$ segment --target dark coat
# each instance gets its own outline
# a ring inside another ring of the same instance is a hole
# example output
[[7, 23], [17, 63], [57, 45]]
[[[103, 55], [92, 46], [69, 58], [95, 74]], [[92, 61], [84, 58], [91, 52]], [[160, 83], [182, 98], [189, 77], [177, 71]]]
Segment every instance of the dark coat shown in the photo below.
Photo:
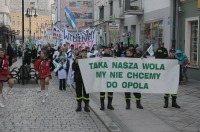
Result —
[[75, 60], [72, 64], [72, 69], [74, 72], [74, 81], [77, 82], [83, 82], [82, 77], [78, 63], [75, 62]]
[[168, 58], [168, 52], [166, 48], [162, 47], [160, 48], [158, 48], [155, 55], [155, 58], [157, 58], [160, 59], [158, 58], [163, 59]]

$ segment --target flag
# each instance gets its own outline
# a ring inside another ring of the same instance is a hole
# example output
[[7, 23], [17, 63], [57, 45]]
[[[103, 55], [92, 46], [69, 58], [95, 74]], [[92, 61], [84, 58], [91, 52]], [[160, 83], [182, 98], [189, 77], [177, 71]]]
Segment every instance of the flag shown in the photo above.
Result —
[[72, 13], [68, 8], [69, 7], [65, 7], [65, 16], [67, 21], [70, 25], [71, 27], [76, 28], [77, 24], [75, 19]]
[[152, 56], [154, 55], [153, 47], [152, 44], [147, 50], [151, 57]]

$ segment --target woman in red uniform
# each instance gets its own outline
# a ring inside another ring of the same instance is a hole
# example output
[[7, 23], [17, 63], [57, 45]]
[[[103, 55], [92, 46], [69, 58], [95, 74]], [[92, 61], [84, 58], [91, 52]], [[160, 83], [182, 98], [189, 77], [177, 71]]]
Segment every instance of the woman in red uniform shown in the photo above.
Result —
[[48, 93], [49, 81], [51, 77], [51, 72], [54, 68], [54, 66], [51, 60], [52, 59], [48, 59], [47, 52], [44, 50], [43, 49], [40, 53], [40, 59], [39, 59], [34, 63], [34, 67], [35, 69], [38, 73], [38, 78], [40, 79], [40, 83], [42, 96], [42, 101], [44, 104], [45, 100], [45, 96], [48, 96]]
[[3, 82], [8, 82], [9, 86], [9, 88], [7, 88], [5, 95], [4, 93], [4, 98], [6, 99], [9, 92], [13, 86], [14, 85], [14, 81], [11, 76], [10, 73], [9, 69], [8, 66], [9, 68], [9, 63], [8, 58], [9, 57], [5, 56], [5, 52], [4, 49], [0, 48], [0, 107], [5, 107], [4, 103], [3, 102], [2, 94], [3, 88]]

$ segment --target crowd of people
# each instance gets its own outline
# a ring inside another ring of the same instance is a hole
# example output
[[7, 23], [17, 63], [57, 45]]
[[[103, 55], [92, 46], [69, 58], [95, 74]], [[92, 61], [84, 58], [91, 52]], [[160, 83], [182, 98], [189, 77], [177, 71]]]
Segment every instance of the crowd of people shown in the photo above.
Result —
[[[52, 77], [50, 72], [54, 71], [59, 80], [59, 90], [66, 90], [67, 86], [71, 87], [74, 80], [76, 87], [76, 94], [77, 106], [76, 111], [82, 111], [82, 100], [85, 104], [84, 111], [90, 112], [89, 105], [89, 94], [86, 93], [83, 81], [77, 59], [84, 59], [96, 57], [116, 57], [139, 58], [146, 58], [147, 51], [144, 55], [142, 48], [137, 45], [131, 45], [128, 47], [124, 47], [119, 44], [108, 45], [100, 47], [94, 44], [92, 48], [88, 47], [84, 47], [74, 48], [74, 45], [67, 44], [58, 46], [51, 46], [50, 43], [46, 46], [37, 45], [39, 46], [33, 46], [31, 50], [27, 44], [23, 52], [24, 55], [23, 60], [23, 65], [31, 65], [32, 62], [40, 80], [40, 89], [43, 103], [45, 102], [45, 98], [49, 96], [48, 88], [49, 86], [49, 82]], [[1, 48], [0, 51], [0, 107], [5, 107], [3, 102], [3, 98], [7, 99], [7, 94], [13, 86], [14, 82], [10, 73], [9, 68], [10, 64], [9, 57], [9, 53], [6, 57], [5, 50]], [[155, 59], [178, 59], [180, 64], [180, 84], [184, 77], [187, 81], [188, 79], [186, 72], [187, 70], [187, 66], [189, 62], [187, 56], [180, 50], [175, 51], [174, 49], [170, 49], [169, 51], [164, 47], [164, 43], [162, 43], [155, 53]], [[108, 101], [107, 105], [107, 109], [114, 110], [112, 103], [114, 93], [108, 91], [107, 96]], [[141, 93], [133, 93], [135, 97], [136, 102], [136, 106], [139, 110], [144, 108], [141, 104]], [[100, 96], [100, 110], [105, 110], [105, 105], [104, 101], [106, 97], [106, 93], [101, 91]], [[127, 110], [131, 108], [130, 102], [131, 98], [131, 93], [125, 93], [126, 108]], [[172, 98], [172, 107], [180, 108], [176, 101], [177, 95], [173, 93]], [[168, 102], [170, 95], [166, 93], [164, 96], [165, 103], [163, 108], [168, 108]], [[6, 89], [6, 93], [2, 95], [3, 87], [3, 82], [7, 81], [10, 87]]]

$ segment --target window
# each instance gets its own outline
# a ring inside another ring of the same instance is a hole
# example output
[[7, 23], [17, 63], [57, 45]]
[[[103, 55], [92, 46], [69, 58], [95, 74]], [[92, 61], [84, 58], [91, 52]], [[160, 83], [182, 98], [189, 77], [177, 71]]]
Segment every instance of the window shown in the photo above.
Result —
[[191, 18], [186, 18], [185, 27], [185, 52], [188, 57], [190, 60], [190, 65], [196, 67], [198, 67], [199, 63], [198, 62], [199, 50], [198, 52], [199, 40], [199, 17], [193, 17]]
[[122, 0], [119, 0], [119, 7], [122, 7]]
[[17, 21], [17, 25], [20, 25], [20, 21]]
[[111, 1], [110, 4], [110, 16], [114, 15], [113, 14], [113, 1]]
[[15, 25], [15, 21], [12, 21], [12, 25]]
[[157, 20], [159, 21], [155, 21], [150, 23], [145, 23], [143, 29], [141, 29], [141, 35], [142, 33], [141, 39], [141, 43], [143, 46], [144, 47], [145, 47], [151, 44], [153, 45], [155, 51], [158, 48], [159, 44], [163, 42], [163, 20]]
[[198, 56], [197, 58], [198, 52], [197, 54], [198, 48], [197, 50], [198, 44], [197, 46], [198, 42], [198, 21], [192, 21], [191, 24], [191, 34], [190, 43], [191, 41], [190, 46], [190, 60], [193, 65], [197, 65], [197, 60]]
[[100, 6], [99, 9], [99, 14], [100, 12], [99, 19], [103, 20], [104, 18], [104, 6]]

